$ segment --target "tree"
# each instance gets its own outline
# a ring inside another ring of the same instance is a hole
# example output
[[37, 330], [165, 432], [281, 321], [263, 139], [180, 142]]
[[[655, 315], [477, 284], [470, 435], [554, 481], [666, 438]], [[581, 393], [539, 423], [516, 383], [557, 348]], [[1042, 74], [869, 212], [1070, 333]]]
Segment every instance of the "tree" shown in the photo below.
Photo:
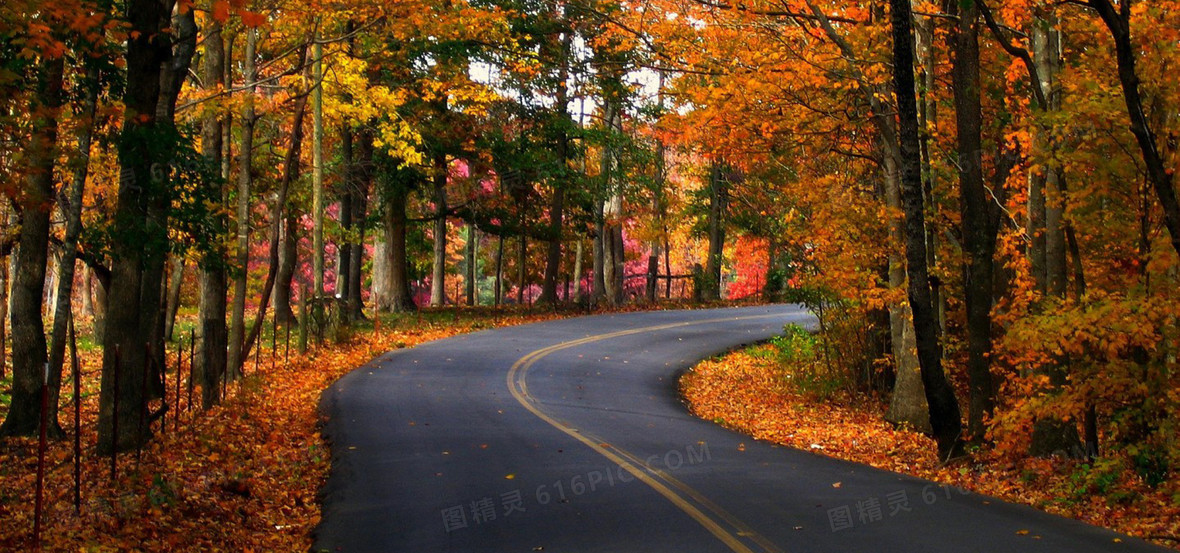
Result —
[[918, 356], [930, 414], [930, 421], [938, 446], [940, 458], [946, 459], [960, 454], [962, 427], [958, 403], [942, 368], [934, 306], [930, 288], [926, 251], [926, 238], [920, 166], [920, 140], [918, 126], [913, 54], [912, 12], [909, 0], [891, 0], [891, 26], [893, 42], [893, 72], [894, 92], [898, 108], [898, 141], [900, 152], [900, 187], [906, 224], [906, 251], [909, 301], [913, 315]]

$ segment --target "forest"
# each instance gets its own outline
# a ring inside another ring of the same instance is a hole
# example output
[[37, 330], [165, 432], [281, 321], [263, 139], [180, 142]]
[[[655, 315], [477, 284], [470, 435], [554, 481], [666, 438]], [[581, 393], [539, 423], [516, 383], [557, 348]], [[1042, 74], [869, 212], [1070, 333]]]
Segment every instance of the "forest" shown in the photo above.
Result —
[[887, 421], [928, 435], [939, 459], [950, 462], [989, 451], [994, 459], [1067, 458], [1170, 491], [1175, 509], [1180, 458], [1180, 208], [1174, 175], [1180, 162], [1180, 3], [1168, 1], [651, 0], [6, 0], [0, 8], [0, 389], [1, 437], [66, 439], [73, 391], [67, 344], [76, 333], [98, 359], [96, 455], [133, 451], [156, 439], [149, 427], [181, 402], [169, 400], [169, 352], [190, 346], [198, 409], [214, 410], [264, 346], [275, 356], [283, 329], [304, 343], [393, 314], [490, 307], [565, 312], [736, 300], [801, 303], [817, 315], [826, 358], [820, 378], [887, 406]]

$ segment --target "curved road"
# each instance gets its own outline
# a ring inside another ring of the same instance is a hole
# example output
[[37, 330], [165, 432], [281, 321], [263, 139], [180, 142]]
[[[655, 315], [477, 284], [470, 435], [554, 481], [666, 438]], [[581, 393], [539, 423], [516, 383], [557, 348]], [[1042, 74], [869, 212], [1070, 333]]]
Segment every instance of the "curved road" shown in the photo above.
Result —
[[707, 356], [776, 335], [786, 323], [811, 324], [815, 319], [795, 305], [744, 308], [603, 315], [498, 329], [442, 340], [387, 354], [339, 379], [324, 395], [325, 433], [332, 444], [332, 471], [323, 492], [324, 517], [316, 531], [314, 551], [601, 552], [1030, 552], [1167, 551], [1098, 528], [920, 480], [761, 442], [690, 416], [677, 396], [677, 374]]

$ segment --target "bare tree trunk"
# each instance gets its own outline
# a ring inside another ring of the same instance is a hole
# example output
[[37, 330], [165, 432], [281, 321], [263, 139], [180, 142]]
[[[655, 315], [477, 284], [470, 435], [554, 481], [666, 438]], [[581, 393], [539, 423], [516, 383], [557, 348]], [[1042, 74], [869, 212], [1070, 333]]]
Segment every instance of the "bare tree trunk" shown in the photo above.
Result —
[[494, 302], [494, 306], [498, 307], [502, 303], [503, 283], [503, 266], [504, 244], [504, 236], [501, 229], [501, 233], [497, 238], [497, 247], [495, 267], [495, 279]]
[[584, 249], [583, 240], [579, 237], [576, 242], [575, 251], [575, 260], [573, 274], [574, 283], [573, 284], [573, 296], [576, 300], [580, 300], [582, 293], [582, 281], [584, 270]]
[[920, 368], [930, 410], [930, 420], [938, 446], [940, 458], [948, 458], [958, 454], [961, 448], [961, 417], [957, 400], [942, 368], [935, 307], [930, 287], [926, 251], [926, 237], [920, 163], [920, 142], [915, 95], [911, 0], [891, 0], [891, 30], [893, 41], [893, 79], [899, 119], [898, 137], [901, 197], [905, 216], [908, 292], [913, 316]]
[[[126, 112], [119, 149], [120, 175], [113, 229], [111, 285], [107, 327], [104, 332], [103, 361], [97, 445], [100, 455], [137, 446], [149, 438], [151, 434], [137, 424], [146, 416], [148, 396], [162, 392], [158, 385], [159, 367], [152, 367], [152, 360], [162, 356], [163, 330], [159, 313], [168, 239], [167, 234], [170, 200], [167, 172], [159, 169], [170, 161], [155, 142], [158, 130], [172, 128], [176, 99], [196, 46], [196, 28], [193, 10], [178, 14], [173, 21], [171, 2], [131, 0], [127, 7], [130, 22], [126, 61], [127, 73], [124, 100]], [[169, 28], [174, 29], [177, 40], [175, 53]], [[150, 390], [143, 390], [143, 381], [153, 382]], [[117, 395], [119, 410], [114, 410]]]
[[352, 242], [348, 278], [349, 282], [348, 287], [347, 306], [350, 320], [364, 320], [364, 307], [362, 289], [365, 235], [368, 210], [368, 196], [373, 180], [373, 147], [371, 134], [367, 131], [362, 131], [359, 135], [356, 164], [356, 186], [353, 191], [352, 218], [355, 238]]
[[[46, 375], [46, 340], [42, 315], [49, 237], [54, 190], [53, 177], [58, 139], [58, 117], [63, 101], [64, 57], [45, 59], [37, 70], [36, 96], [32, 111], [33, 127], [27, 153], [25, 185], [11, 304], [13, 368], [11, 404], [0, 430], [0, 436], [32, 436], [38, 433], [40, 426], [40, 394], [43, 384], [56, 391], [60, 386], [60, 367], [56, 375]], [[57, 419], [56, 401], [51, 407], [47, 419], [51, 435], [62, 435]]]
[[[886, 420], [897, 425], [907, 425], [920, 432], [931, 433], [930, 416], [918, 361], [912, 315], [908, 302], [903, 302], [889, 307], [891, 344], [896, 376], [894, 388]], [[890, 237], [893, 244], [889, 258], [889, 287], [899, 290], [905, 286], [905, 260], [900, 252], [905, 242], [905, 221], [899, 218], [890, 222]], [[883, 151], [886, 206], [901, 211], [902, 207], [897, 161], [886, 151]]]
[[[227, 269], [226, 260], [228, 253], [223, 246], [214, 245], [214, 250], [206, 255], [201, 263], [201, 273], [199, 312], [201, 345], [198, 366], [202, 390], [202, 404], [205, 409], [212, 407], [219, 399], [219, 384], [227, 364], [228, 334], [226, 324]], [[207, 89], [215, 89], [224, 83], [229, 64], [227, 59], [220, 24], [211, 20], [204, 39], [205, 49], [203, 64], [203, 83]], [[228, 121], [222, 121], [218, 114], [208, 114], [202, 123], [202, 139], [203, 155], [212, 165], [222, 165], [223, 177], [228, 171], [228, 166], [223, 162], [222, 155]], [[216, 196], [220, 198], [223, 207], [228, 207], [226, 187], [219, 183]], [[224, 214], [215, 215], [217, 227], [228, 229], [228, 221]]]
[[180, 296], [183, 283], [185, 266], [185, 258], [176, 255], [172, 260], [169, 284], [167, 295], [164, 333], [166, 340], [173, 340], [175, 323], [180, 305]]
[[447, 200], [446, 196], [447, 166], [445, 154], [440, 153], [435, 155], [433, 162], [434, 171], [433, 190], [433, 199], [435, 206], [435, 218], [433, 226], [433, 255], [431, 289], [431, 306], [440, 306], [445, 303], [446, 252], [447, 232]]
[[[239, 154], [239, 168], [236, 217], [237, 239], [235, 256], [236, 262], [229, 334], [228, 379], [237, 379], [245, 359], [245, 307], [249, 264], [250, 200], [253, 172], [252, 159], [255, 118], [254, 95], [252, 91], [247, 91], [241, 115], [241, 144]], [[251, 83], [256, 80], [255, 56], [257, 33], [256, 29], [247, 29], [243, 68], [244, 82]]]
[[982, 109], [981, 105], [978, 33], [981, 16], [976, 3], [965, 3], [958, 7], [959, 23], [951, 32], [953, 72], [953, 86], [957, 131], [961, 222], [965, 255], [965, 295], [970, 401], [968, 432], [973, 439], [981, 440], [985, 434], [984, 421], [994, 411], [995, 387], [990, 370], [991, 336], [991, 315], [994, 269], [994, 254], [998, 219], [984, 181], [982, 151]]
[[[383, 193], [383, 201], [385, 202], [383, 223], [385, 248], [378, 251], [378, 255], [385, 255], [383, 263], [387, 268], [388, 274], [386, 283], [381, 286], [388, 289], [388, 302], [383, 308], [392, 312], [403, 312], [412, 311], [417, 308], [409, 286], [406, 241], [407, 224], [406, 209], [408, 191], [399, 186], [395, 190], [386, 189]], [[376, 295], [378, 275], [374, 274], [374, 294]], [[382, 309], [383, 305], [377, 304], [378, 309]]]
[[465, 278], [465, 300], [467, 305], [472, 306], [476, 305], [477, 295], [476, 285], [477, 273], [477, 246], [479, 238], [479, 231], [473, 224], [469, 224], [467, 228], [467, 241], [465, 247], [465, 257], [466, 261]]
[[279, 269], [274, 290], [274, 302], [275, 316], [280, 324], [288, 325], [296, 322], [295, 314], [291, 306], [292, 288], [296, 266], [298, 261], [298, 218], [288, 209], [286, 214], [280, 253]]
[[715, 162], [711, 168], [708, 184], [709, 200], [708, 225], [708, 256], [706, 260], [704, 296], [705, 300], [721, 300], [721, 271], [724, 260], [725, 224], [729, 192], [729, 185], [727, 171], [721, 164]]

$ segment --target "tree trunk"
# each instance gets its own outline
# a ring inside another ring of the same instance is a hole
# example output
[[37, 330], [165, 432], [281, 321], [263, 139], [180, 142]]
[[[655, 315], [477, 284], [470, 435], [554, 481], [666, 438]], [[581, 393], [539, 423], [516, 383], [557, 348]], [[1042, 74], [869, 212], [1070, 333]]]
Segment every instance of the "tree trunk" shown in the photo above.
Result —
[[[323, 111], [322, 86], [315, 86], [312, 90], [313, 114], [313, 229], [313, 289], [311, 293], [314, 299], [312, 307], [315, 321], [322, 321], [324, 288], [324, 274], [325, 270], [323, 224], [324, 226], [323, 137]], [[321, 83], [323, 79], [323, 57], [322, 44], [317, 40], [313, 47], [313, 83]]]
[[527, 237], [523, 232], [518, 238], [517, 281], [517, 305], [524, 305], [525, 301], [525, 293], [527, 274]]
[[[607, 147], [602, 155], [601, 170], [608, 195], [603, 207], [603, 275], [606, 297], [611, 306], [621, 306], [624, 301], [624, 249], [622, 231], [623, 217], [623, 205], [618, 154], [614, 147]], [[608, 100], [604, 109], [607, 127], [611, 133], [622, 133], [622, 125], [620, 107]]]
[[467, 228], [467, 239], [465, 247], [465, 301], [468, 306], [475, 306], [477, 297], [476, 283], [477, 275], [477, 245], [479, 238], [479, 231], [473, 224], [469, 224]]
[[[356, 170], [353, 143], [353, 133], [346, 122], [341, 129], [341, 145], [342, 181], [338, 214], [340, 227], [343, 232], [343, 238], [337, 249], [336, 275], [334, 295], [340, 300], [342, 307], [350, 295], [349, 289], [352, 248], [353, 241], [351, 234], [354, 229], [353, 217], [354, 213], [353, 201], [356, 182]], [[347, 309], [341, 309], [340, 313], [346, 321], [351, 312]]]
[[[201, 343], [197, 372], [201, 382], [203, 408], [210, 409], [219, 399], [219, 384], [227, 364], [228, 334], [226, 325], [227, 267], [226, 260], [228, 253], [225, 248], [215, 242], [212, 251], [205, 256], [201, 263], [200, 296], [198, 314]], [[226, 59], [220, 24], [214, 20], [206, 30], [202, 80], [207, 90], [214, 90], [224, 83], [229, 64]], [[225, 129], [230, 123], [221, 120], [220, 114], [212, 113], [205, 117], [202, 123], [202, 140], [203, 156], [214, 166], [221, 165], [224, 176], [228, 168], [223, 162], [222, 155]], [[228, 229], [228, 221], [222, 210], [216, 210], [215, 215], [215, 225], [222, 229]], [[217, 197], [221, 199], [222, 207], [227, 207], [227, 188], [222, 184], [217, 182]]]
[[[892, 352], [896, 374], [895, 384], [886, 420], [896, 425], [906, 425], [918, 431], [929, 434], [931, 430], [928, 406], [918, 361], [912, 315], [907, 301], [889, 307], [890, 332]], [[890, 254], [888, 275], [890, 288], [901, 289], [905, 286], [905, 260], [900, 252], [905, 242], [905, 222], [901, 217], [890, 221], [890, 236], [893, 247]], [[897, 161], [885, 150], [883, 154], [886, 204], [891, 210], [902, 210]]]
[[283, 214], [286, 209], [290, 188], [297, 179], [301, 171], [300, 163], [302, 139], [302, 124], [306, 110], [307, 94], [299, 96], [294, 107], [293, 130], [291, 137], [291, 144], [285, 156], [283, 173], [272, 212], [270, 223], [267, 263], [268, 270], [262, 288], [262, 295], [259, 301], [258, 310], [248, 335], [244, 339], [238, 365], [229, 367], [236, 372], [240, 372], [252, 349], [258, 341], [265, 324], [267, 311], [279, 268], [280, 235], [284, 222]]
[[[233, 294], [229, 338], [228, 368], [227, 377], [232, 380], [240, 376], [247, 352], [244, 347], [245, 335], [245, 306], [249, 268], [250, 200], [253, 172], [252, 161], [255, 118], [254, 95], [251, 88], [246, 94], [242, 110], [239, 158], [239, 170], [237, 191], [236, 228], [237, 241], [235, 255], [235, 265]], [[257, 34], [256, 29], [247, 29], [243, 68], [243, 80], [251, 84], [256, 80], [255, 57]]]
[[184, 276], [185, 264], [185, 258], [177, 256], [172, 260], [169, 284], [167, 295], [164, 333], [166, 340], [173, 340], [175, 323], [180, 304], [180, 299]]
[[389, 302], [386, 309], [393, 312], [403, 312], [414, 311], [417, 307], [410, 289], [408, 274], [408, 263], [406, 249], [407, 222], [406, 209], [408, 198], [408, 191], [398, 185], [394, 190], [385, 189], [384, 227], [385, 257], [384, 262], [388, 268]]
[[[1065, 193], [1063, 176], [1056, 167], [1047, 163], [1040, 166], [1041, 206], [1036, 206], [1043, 210], [1043, 254], [1039, 286], [1046, 296], [1065, 298], [1067, 291], [1067, 250], [1064, 214]], [[1054, 17], [1034, 22], [1031, 34], [1032, 55], [1038, 81], [1031, 84], [1038, 87], [1044, 100], [1043, 109], [1050, 112], [1060, 110], [1061, 96], [1057, 80], [1062, 67], [1060, 34]], [[1048, 417], [1035, 421], [1029, 449], [1030, 455], [1046, 457], [1063, 452], [1071, 455], [1080, 448], [1081, 441], [1075, 423], [1066, 421], [1059, 417]], [[1049, 393], [1056, 395], [1067, 382], [1068, 359], [1062, 358], [1040, 369], [1049, 379]], [[1036, 146], [1053, 158], [1055, 146], [1045, 132], [1039, 130], [1033, 139], [1037, 141]]]
[[279, 269], [274, 290], [274, 303], [275, 317], [280, 324], [288, 325], [296, 322], [295, 314], [291, 306], [292, 288], [296, 266], [298, 261], [298, 219], [289, 208], [286, 214], [280, 253]]
[[931, 293], [926, 251], [926, 237], [920, 163], [920, 143], [915, 95], [911, 0], [891, 0], [891, 15], [893, 79], [899, 119], [898, 137], [901, 195], [905, 217], [908, 294], [913, 316], [920, 369], [930, 411], [930, 420], [941, 458], [946, 459], [961, 452], [961, 416], [957, 400], [942, 368], [935, 307]]
[[575, 249], [575, 258], [573, 274], [573, 296], [576, 301], [580, 301], [583, 290], [582, 287], [582, 281], [584, 270], [584, 249], [583, 240], [579, 237], [576, 242]]
[[706, 261], [704, 295], [704, 300], [721, 300], [721, 271], [724, 260], [725, 222], [729, 191], [728, 175], [722, 165], [715, 162], [711, 167], [708, 185], [709, 198], [708, 227], [708, 255]]
[[595, 201], [595, 234], [592, 241], [592, 274], [591, 303], [596, 304], [606, 298], [605, 244], [607, 243], [606, 234], [607, 228], [604, 221], [604, 204], [600, 201]]
[[445, 302], [446, 247], [447, 237], [447, 201], [446, 194], [447, 168], [446, 155], [438, 152], [433, 159], [434, 174], [433, 179], [433, 201], [435, 205], [435, 219], [433, 225], [433, 254], [431, 288], [431, 306], [442, 306]]
[[355, 187], [353, 191], [352, 214], [354, 237], [352, 241], [348, 278], [348, 294], [346, 300], [350, 321], [364, 320], [364, 307], [362, 290], [363, 268], [365, 249], [366, 220], [368, 215], [368, 196], [373, 180], [373, 147], [371, 134], [367, 131], [361, 131], [357, 147], [357, 157], [355, 161], [356, 175]]
[[503, 268], [504, 240], [503, 229], [497, 239], [497, 248], [495, 264], [495, 279], [494, 302], [494, 307], [499, 307], [503, 298]]
[[[154, 178], [169, 159], [161, 156], [157, 137], [172, 126], [171, 113], [162, 84], [166, 67], [172, 59], [171, 34], [165, 30], [171, 26], [172, 3], [147, 0], [131, 0], [127, 6], [129, 36], [126, 57], [125, 115], [119, 150], [120, 174], [112, 231], [115, 237], [111, 245], [112, 268], [107, 325], [104, 334], [98, 445], [100, 454], [133, 448], [145, 441], [149, 434], [137, 425], [146, 416], [147, 402], [142, 384], [150, 369], [147, 349], [154, 340], [164, 263], [168, 246], [167, 223], [169, 204], [167, 184]], [[116, 394], [119, 410], [114, 410]]]
[[[46, 341], [42, 313], [54, 188], [53, 172], [55, 165], [58, 136], [58, 118], [63, 99], [64, 58], [44, 59], [42, 67], [38, 68], [36, 97], [32, 112], [33, 126], [27, 153], [25, 189], [21, 198], [22, 208], [11, 303], [13, 375], [11, 402], [6, 418], [0, 428], [0, 436], [36, 436], [40, 427], [40, 397], [43, 384], [55, 391], [60, 388], [60, 365], [56, 375], [47, 373]], [[53, 401], [46, 419], [51, 435], [60, 436], [62, 432], [57, 420], [57, 403]]]
[[960, 194], [961, 227], [966, 258], [964, 268], [966, 321], [970, 402], [968, 432], [972, 439], [981, 440], [985, 432], [984, 421], [994, 410], [995, 388], [990, 371], [991, 333], [991, 314], [993, 287], [993, 257], [996, 237], [993, 231], [991, 199], [985, 185], [982, 163], [982, 110], [980, 96], [980, 79], [978, 38], [980, 17], [978, 4], [971, 2], [958, 5], [959, 23], [951, 32], [953, 89], [956, 119]]

